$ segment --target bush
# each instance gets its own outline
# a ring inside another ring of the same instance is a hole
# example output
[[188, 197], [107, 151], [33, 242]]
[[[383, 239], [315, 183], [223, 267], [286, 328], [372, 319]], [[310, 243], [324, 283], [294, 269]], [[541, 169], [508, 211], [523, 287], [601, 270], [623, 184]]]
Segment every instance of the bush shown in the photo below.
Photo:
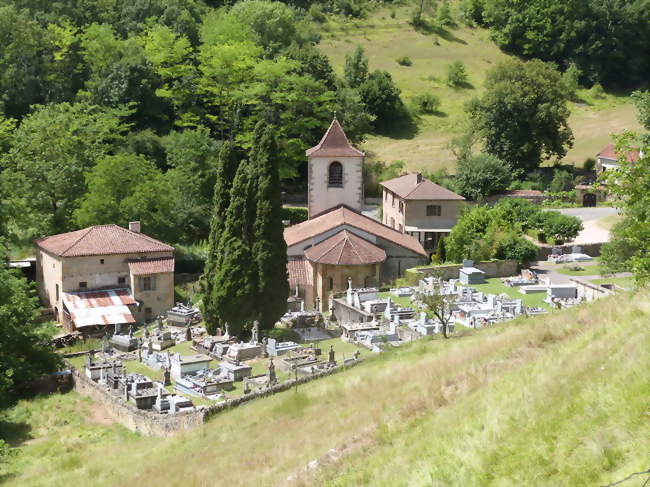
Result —
[[281, 215], [283, 221], [289, 221], [291, 226], [302, 222], [308, 220], [308, 209], [303, 207], [283, 207]]
[[460, 60], [456, 60], [447, 66], [447, 84], [452, 87], [460, 87], [468, 84], [468, 77], [464, 63]]
[[567, 191], [573, 189], [573, 178], [572, 174], [565, 170], [555, 170], [554, 175], [549, 188], [551, 192], [556, 193]]
[[198, 243], [200, 244], [186, 246], [178, 245], [175, 248], [175, 273], [181, 273], [198, 274], [203, 273], [207, 258], [207, 246], [204, 244]]
[[414, 96], [412, 99], [413, 104], [418, 113], [425, 114], [433, 114], [438, 112], [441, 105], [440, 98], [436, 95], [432, 93], [421, 93]]
[[594, 170], [596, 165], [596, 160], [592, 157], [586, 158], [583, 164], [583, 167], [585, 170], [592, 171]]
[[324, 23], [326, 20], [326, 16], [319, 4], [314, 3], [310, 7], [308, 13], [312, 20], [318, 23]]
[[396, 61], [399, 65], [404, 66], [411, 66], [412, 64], [412, 60], [407, 56], [401, 56], [396, 59]]
[[513, 233], [510, 233], [503, 237], [499, 240], [496, 252], [495, 257], [499, 259], [511, 259], [516, 260], [522, 264], [526, 264], [537, 259], [538, 251], [537, 246], [522, 236], [517, 235]]
[[535, 204], [527, 200], [520, 198], [502, 198], [494, 207], [494, 211], [498, 212], [500, 219], [508, 224], [512, 226], [519, 224], [523, 230], [531, 229], [536, 227], [538, 223], [538, 217], [541, 213], [539, 207]]
[[551, 237], [557, 241], [560, 240], [565, 241], [574, 239], [583, 228], [582, 221], [576, 217], [562, 214], [556, 211], [544, 211], [540, 216], [539, 227], [547, 237]]

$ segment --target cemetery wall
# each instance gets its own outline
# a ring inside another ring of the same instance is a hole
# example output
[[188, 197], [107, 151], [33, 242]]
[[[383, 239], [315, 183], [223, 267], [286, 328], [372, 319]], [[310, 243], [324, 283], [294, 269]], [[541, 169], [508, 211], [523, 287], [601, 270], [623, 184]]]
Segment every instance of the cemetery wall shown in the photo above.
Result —
[[137, 409], [133, 404], [125, 402], [123, 398], [109, 392], [101, 385], [89, 379], [80, 371], [73, 367], [72, 374], [75, 389], [79, 394], [87, 396], [93, 400], [104, 405], [107, 411], [113, 419], [132, 431], [140, 433], [146, 436], [168, 436], [178, 431], [191, 429], [203, 423], [204, 410], [188, 413], [181, 413], [173, 415], [163, 415], [150, 411]]
[[575, 284], [577, 288], [578, 296], [588, 301], [592, 301], [599, 298], [612, 294], [611, 290], [597, 284], [591, 283], [574, 278], [569, 279]]
[[[475, 262], [474, 267], [478, 268], [486, 273], [485, 278], [502, 277], [509, 277], [517, 274], [519, 266], [517, 260], [493, 260], [495, 261]], [[442, 279], [455, 279], [459, 277], [459, 271], [463, 264], [446, 264], [441, 265], [409, 269], [408, 272], [415, 273], [418, 279], [434, 275], [442, 274]]]
[[255, 399], [275, 394], [340, 371], [361, 363], [363, 359], [349, 359], [346, 363], [331, 368], [327, 370], [285, 381], [269, 388], [259, 390], [194, 412], [171, 415], [164, 415], [151, 411], [138, 409], [131, 403], [124, 402], [123, 398], [110, 392], [103, 386], [86, 377], [84, 373], [71, 366], [70, 369], [75, 391], [99, 403], [103, 404], [112, 418], [130, 430], [146, 436], [153, 436], [160, 437], [169, 436], [179, 431], [192, 429], [202, 424], [213, 416], [221, 412], [238, 406]]

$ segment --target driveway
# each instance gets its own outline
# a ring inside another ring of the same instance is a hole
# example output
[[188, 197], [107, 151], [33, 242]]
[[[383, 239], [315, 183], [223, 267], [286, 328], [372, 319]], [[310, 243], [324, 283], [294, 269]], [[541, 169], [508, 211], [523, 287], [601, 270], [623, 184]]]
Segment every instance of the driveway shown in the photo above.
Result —
[[608, 229], [602, 227], [598, 220], [614, 215], [618, 213], [616, 208], [608, 207], [586, 207], [582, 208], [572, 208], [556, 210], [565, 215], [576, 216], [582, 220], [584, 228], [572, 243], [577, 244], [597, 243], [608, 242], [610, 238], [610, 233]]

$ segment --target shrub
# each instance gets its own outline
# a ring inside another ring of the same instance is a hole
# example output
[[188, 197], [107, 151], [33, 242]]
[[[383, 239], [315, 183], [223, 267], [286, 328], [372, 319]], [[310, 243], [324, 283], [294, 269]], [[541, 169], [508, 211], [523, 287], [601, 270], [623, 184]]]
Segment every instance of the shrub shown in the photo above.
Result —
[[421, 93], [412, 97], [412, 101], [417, 111], [418, 112], [424, 114], [433, 114], [438, 112], [441, 104], [440, 98], [436, 95], [432, 93]]
[[282, 220], [284, 221], [288, 220], [292, 226], [293, 225], [308, 220], [308, 209], [301, 207], [282, 207]]
[[311, 19], [318, 23], [324, 23], [326, 20], [326, 16], [321, 7], [319, 4], [314, 3], [310, 7], [308, 12]]
[[412, 60], [407, 56], [401, 56], [396, 59], [396, 61], [399, 65], [404, 66], [411, 66], [412, 64]]
[[600, 83], [596, 83], [591, 87], [590, 92], [591, 96], [596, 99], [600, 99], [604, 98], [605, 94], [604, 90], [601, 84]]
[[537, 259], [538, 251], [537, 246], [522, 236], [517, 235], [514, 233], [509, 233], [499, 240], [496, 252], [495, 257], [499, 259], [511, 259], [516, 260], [522, 264], [526, 264]]
[[447, 66], [447, 84], [452, 87], [460, 87], [468, 84], [468, 77], [464, 63], [460, 60], [456, 60]]
[[564, 170], [555, 170], [553, 177], [549, 187], [550, 191], [556, 193], [566, 191], [573, 189], [573, 176], [568, 171]]
[[547, 237], [551, 237], [556, 240], [560, 240], [564, 241], [574, 239], [583, 228], [582, 221], [576, 217], [562, 214], [556, 211], [546, 211], [541, 213], [539, 227]]
[[596, 165], [596, 161], [593, 157], [589, 157], [584, 161], [583, 166], [584, 169], [589, 171], [593, 171], [594, 170]]

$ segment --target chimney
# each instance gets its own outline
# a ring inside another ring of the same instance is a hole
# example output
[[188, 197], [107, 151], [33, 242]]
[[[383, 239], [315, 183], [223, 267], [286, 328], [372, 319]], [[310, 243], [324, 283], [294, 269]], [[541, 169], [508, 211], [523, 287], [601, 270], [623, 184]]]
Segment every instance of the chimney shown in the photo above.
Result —
[[136, 233], [140, 233], [141, 229], [141, 226], [140, 221], [131, 221], [130, 223], [129, 221], [128, 229], [131, 231]]
[[421, 183], [423, 179], [422, 174], [419, 172], [417, 172], [416, 175], [416, 180], [417, 184]]

